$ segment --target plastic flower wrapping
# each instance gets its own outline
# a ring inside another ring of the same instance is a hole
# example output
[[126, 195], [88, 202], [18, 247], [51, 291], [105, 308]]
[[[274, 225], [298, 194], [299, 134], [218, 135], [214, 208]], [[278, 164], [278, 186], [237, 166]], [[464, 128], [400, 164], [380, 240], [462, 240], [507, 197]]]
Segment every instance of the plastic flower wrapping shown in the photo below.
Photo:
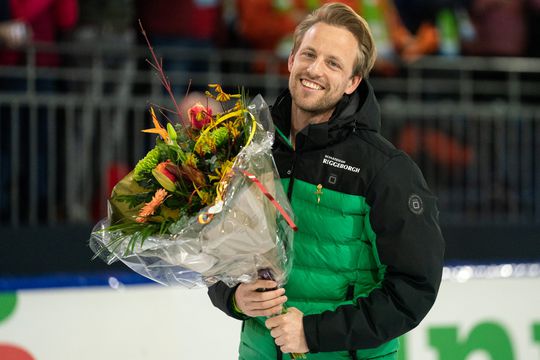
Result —
[[230, 286], [259, 279], [261, 272], [268, 273], [280, 284], [284, 284], [290, 271], [294, 226], [292, 209], [281, 185], [271, 151], [274, 134], [269, 108], [259, 94], [247, 107], [244, 96], [227, 94], [217, 85], [210, 85], [216, 94], [206, 93], [215, 100], [231, 102], [231, 98], [239, 98], [234, 107], [219, 114], [213, 114], [210, 108], [199, 103], [193, 105], [188, 112], [191, 126], [168, 123], [166, 127], [161, 126], [155, 112], [151, 109], [154, 128], [143, 131], [159, 134], [155, 146], [113, 190], [108, 202], [108, 216], [96, 224], [90, 237], [90, 246], [96, 255], [109, 264], [119, 260], [138, 273], [159, 283], [167, 285], [178, 285], [189, 288], [208, 286], [220, 280]]

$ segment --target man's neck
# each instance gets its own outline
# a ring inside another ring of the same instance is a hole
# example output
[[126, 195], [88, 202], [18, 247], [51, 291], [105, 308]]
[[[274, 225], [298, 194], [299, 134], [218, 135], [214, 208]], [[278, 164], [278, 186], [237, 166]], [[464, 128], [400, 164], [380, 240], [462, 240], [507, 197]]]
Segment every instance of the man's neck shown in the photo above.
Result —
[[333, 109], [323, 113], [317, 114], [312, 113], [304, 111], [300, 109], [293, 104], [291, 111], [291, 140], [294, 142], [297, 133], [310, 124], [314, 124], [326, 122], [329, 120], [333, 112]]

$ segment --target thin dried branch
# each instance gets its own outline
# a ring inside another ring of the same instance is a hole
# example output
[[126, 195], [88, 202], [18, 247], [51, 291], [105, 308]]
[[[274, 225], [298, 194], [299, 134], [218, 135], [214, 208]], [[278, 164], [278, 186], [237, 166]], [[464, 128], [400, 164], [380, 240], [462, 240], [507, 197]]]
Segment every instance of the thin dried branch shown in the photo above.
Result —
[[165, 74], [163, 67], [163, 63], [162, 58], [158, 59], [145, 31], [142, 24], [141, 20], [139, 18], [139, 25], [143, 36], [146, 42], [152, 56], [152, 61], [145, 59], [151, 66], [151, 67], [157, 71], [159, 78], [163, 86], [169, 95], [173, 103], [176, 110], [171, 112], [175, 112], [178, 117], [180, 123], [187, 131], [191, 138], [191, 132], [189, 128], [183, 120], [180, 110], [180, 107], [175, 98], [170, 82], [168, 78]]

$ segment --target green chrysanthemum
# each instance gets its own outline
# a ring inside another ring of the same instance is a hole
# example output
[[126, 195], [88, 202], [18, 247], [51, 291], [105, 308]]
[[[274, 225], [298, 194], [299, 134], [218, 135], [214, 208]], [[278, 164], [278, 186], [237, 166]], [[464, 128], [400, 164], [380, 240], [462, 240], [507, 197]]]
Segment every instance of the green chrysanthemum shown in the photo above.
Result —
[[227, 142], [228, 138], [228, 129], [224, 127], [221, 127], [214, 130], [210, 133], [210, 136], [214, 139], [216, 146], [220, 146]]
[[158, 164], [160, 155], [159, 149], [157, 147], [149, 151], [146, 156], [137, 163], [134, 170], [134, 176], [135, 180], [142, 180], [143, 177], [142, 174], [151, 172]]

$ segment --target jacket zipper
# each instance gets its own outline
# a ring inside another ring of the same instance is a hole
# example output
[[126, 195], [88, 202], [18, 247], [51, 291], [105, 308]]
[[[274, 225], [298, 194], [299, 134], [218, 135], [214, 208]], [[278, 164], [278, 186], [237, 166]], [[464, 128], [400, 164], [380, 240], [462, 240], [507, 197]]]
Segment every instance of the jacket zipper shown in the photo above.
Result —
[[277, 132], [281, 141], [286, 144], [293, 154], [293, 158], [291, 168], [287, 171], [287, 175], [291, 176], [290, 177], [289, 184], [287, 191], [287, 197], [290, 202], [292, 198], [292, 194], [294, 183], [295, 166], [296, 160], [296, 151], [288, 137], [286, 137], [284, 133], [276, 126], [274, 125]]
[[[277, 126], [275, 128], [281, 138], [281, 141], [286, 143], [293, 152], [293, 158], [291, 168], [287, 172], [290, 177], [289, 181], [289, 185], [287, 191], [287, 197], [289, 201], [291, 201], [294, 182], [294, 177], [296, 158], [296, 151], [289, 140]], [[276, 344], [276, 360], [283, 360], [283, 354], [279, 346]]]
[[291, 172], [290, 177], [289, 184], [287, 192], [287, 196], [289, 201], [292, 201], [292, 194], [294, 185], [295, 173], [296, 153], [295, 149], [294, 151], [293, 149], [293, 158], [291, 167], [290, 172]]
[[[354, 298], [354, 284], [349, 284], [347, 288], [346, 299], [347, 300], [353, 300]], [[350, 356], [352, 360], [358, 360], [358, 358], [356, 352], [357, 351], [351, 350], [349, 352], [349, 356]]]

